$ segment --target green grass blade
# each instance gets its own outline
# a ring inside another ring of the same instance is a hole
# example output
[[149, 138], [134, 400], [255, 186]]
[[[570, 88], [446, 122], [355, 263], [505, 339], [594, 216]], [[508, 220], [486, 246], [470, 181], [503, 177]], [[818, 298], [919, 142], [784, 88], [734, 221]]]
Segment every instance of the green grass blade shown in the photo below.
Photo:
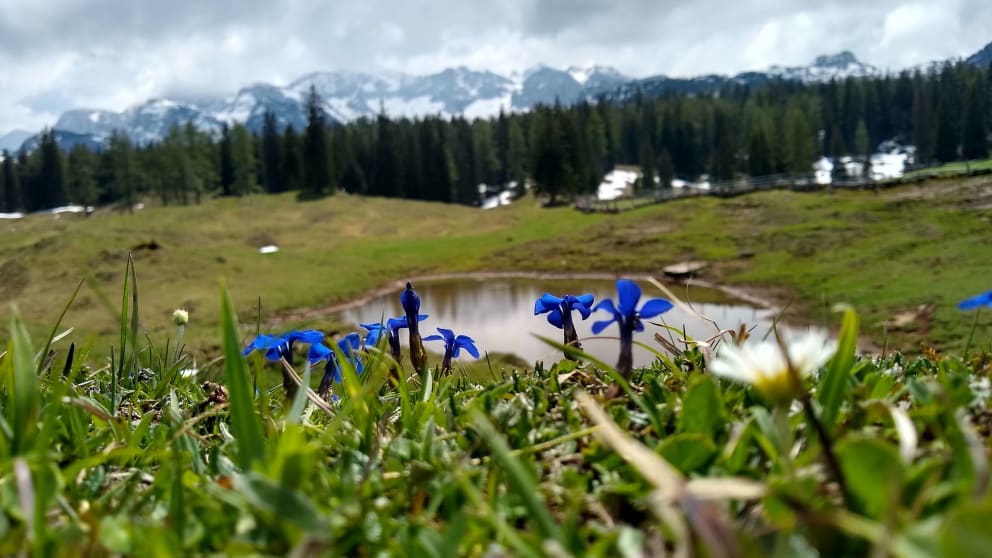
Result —
[[[74, 301], [80, 290], [84, 281], [80, 281], [66, 303], [63, 307], [56, 321], [53, 326], [44, 346], [41, 352], [42, 355], [47, 355], [56, 336], [58, 330], [68, 310]], [[39, 359], [37, 374], [39, 377], [42, 373], [42, 369], [43, 361]], [[70, 358], [72, 353], [70, 352]]]
[[307, 390], [310, 385], [312, 372], [310, 362], [306, 362], [302, 376], [302, 380], [296, 391], [288, 414], [286, 420], [289, 423], [298, 423], [303, 413], [307, 400]]
[[845, 307], [841, 328], [838, 338], [838, 346], [835, 355], [828, 363], [824, 371], [819, 388], [818, 400], [822, 408], [821, 419], [824, 426], [828, 431], [833, 427], [839, 412], [840, 407], [849, 392], [849, 381], [851, 370], [854, 364], [858, 332], [858, 317], [853, 308]]
[[249, 469], [253, 462], [263, 459], [264, 452], [264, 436], [261, 422], [255, 410], [246, 364], [242, 355], [236, 317], [226, 288], [221, 288], [221, 299], [222, 340], [225, 359], [223, 380], [228, 390], [232, 432], [237, 441], [237, 453], [235, 461], [243, 470]]
[[130, 252], [128, 257], [130, 272], [131, 312], [130, 335], [132, 369], [136, 370], [139, 366], [139, 353], [137, 349], [139, 321], [138, 291], [135, 265], [133, 256]]
[[10, 389], [10, 401], [8, 421], [13, 435], [11, 453], [17, 455], [28, 449], [37, 426], [36, 421], [40, 403], [40, 395], [37, 371], [34, 360], [34, 355], [29, 335], [21, 319], [15, 314], [11, 321], [11, 338], [7, 353], [12, 356], [12, 375]]
[[506, 442], [487, 418], [476, 409], [473, 413], [473, 424], [492, 451], [494, 461], [498, 463], [506, 473], [507, 479], [514, 493], [518, 495], [529, 512], [529, 516], [536, 528], [543, 537], [561, 542], [561, 534], [547, 507], [540, 497], [540, 492], [537, 484], [521, 461], [515, 457]]

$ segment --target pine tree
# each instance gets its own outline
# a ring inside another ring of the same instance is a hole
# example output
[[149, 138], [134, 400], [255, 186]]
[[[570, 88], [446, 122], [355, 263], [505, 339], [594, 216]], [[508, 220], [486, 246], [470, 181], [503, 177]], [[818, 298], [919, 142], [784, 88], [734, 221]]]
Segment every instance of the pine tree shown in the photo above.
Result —
[[66, 188], [66, 177], [64, 156], [58, 144], [53, 130], [50, 129], [42, 132], [38, 149], [39, 165], [36, 187], [36, 209], [44, 209], [67, 205], [68, 199]]
[[10, 212], [13, 210], [8, 209], [7, 204], [8, 192], [6, 167], [8, 159], [11, 157], [9, 153], [5, 148], [0, 155], [0, 213]]
[[863, 155], [865, 156], [870, 155], [870, 147], [868, 130], [864, 120], [863, 119], [858, 121], [855, 131], [854, 142], [857, 155]]
[[232, 129], [231, 136], [232, 161], [234, 178], [232, 186], [232, 194], [239, 196], [248, 195], [258, 190], [257, 170], [254, 139], [251, 133], [244, 124], [236, 123]]
[[938, 102], [936, 118], [936, 126], [934, 152], [934, 157], [941, 162], [950, 162], [958, 159], [960, 136], [955, 133], [954, 119], [956, 115], [954, 114], [951, 99], [942, 94]]
[[793, 174], [801, 175], [810, 173], [816, 152], [813, 134], [805, 114], [799, 106], [794, 104], [787, 111], [785, 123], [785, 132], [786, 144], [788, 148], [787, 171]]
[[321, 98], [312, 84], [306, 100], [307, 125], [303, 144], [303, 161], [304, 175], [303, 186], [300, 192], [300, 197], [306, 199], [318, 198], [334, 192], [331, 182], [332, 171], [328, 154], [327, 127]]
[[766, 127], [762, 122], [755, 122], [751, 132], [748, 147], [748, 171], [751, 176], [766, 176], [774, 173], [774, 165]]
[[735, 134], [731, 127], [731, 117], [723, 110], [716, 110], [714, 117], [714, 143], [710, 173], [715, 180], [731, 180], [734, 176], [736, 157], [736, 147]]
[[302, 147], [300, 137], [291, 126], [287, 125], [284, 129], [282, 138], [283, 156], [282, 160], [283, 164], [282, 175], [285, 186], [287, 191], [301, 191], [303, 187], [303, 168]]
[[67, 169], [68, 173], [67, 187], [70, 201], [87, 206], [93, 205], [97, 202], [98, 186], [96, 179], [97, 165], [97, 157], [85, 145], [78, 145], [69, 152]]
[[912, 115], [912, 132], [913, 142], [917, 149], [917, 161], [923, 163], [930, 162], [934, 156], [934, 117], [928, 84], [918, 78], [913, 94]]
[[263, 186], [266, 192], [273, 193], [282, 192], [286, 190], [284, 182], [283, 169], [283, 151], [275, 114], [267, 110], [263, 116], [262, 145], [262, 153], [261, 160], [263, 171]]
[[508, 127], [507, 168], [507, 177], [508, 181], [517, 183], [517, 188], [523, 190], [526, 178], [525, 165], [527, 149], [525, 136], [519, 118], [514, 117], [510, 119]]
[[670, 188], [675, 175], [675, 171], [671, 156], [667, 148], [663, 148], [661, 154], [658, 159], [658, 173], [660, 180], [660, 188]]
[[964, 111], [962, 146], [962, 154], [965, 159], [984, 159], [988, 157], [987, 120], [987, 113], [988, 106], [985, 97], [985, 89], [983, 81], [980, 76], [970, 83], [967, 93]]
[[222, 196], [231, 196], [234, 192], [235, 172], [231, 130], [228, 125], [224, 123], [221, 130], [221, 138], [219, 148], [219, 176]]
[[137, 172], [134, 149], [130, 139], [123, 132], [115, 131], [111, 135], [106, 156], [110, 164], [110, 186], [112, 197], [125, 207], [129, 212], [133, 212], [137, 197]]
[[403, 172], [400, 154], [400, 146], [396, 126], [384, 113], [380, 113], [376, 120], [375, 164], [371, 194], [389, 197], [403, 197]]

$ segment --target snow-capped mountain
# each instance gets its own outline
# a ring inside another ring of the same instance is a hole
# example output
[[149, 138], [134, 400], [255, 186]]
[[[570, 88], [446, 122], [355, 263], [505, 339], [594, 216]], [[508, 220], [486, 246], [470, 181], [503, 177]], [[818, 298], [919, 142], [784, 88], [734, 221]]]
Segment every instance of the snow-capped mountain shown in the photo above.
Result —
[[828, 81], [832, 79], [843, 79], [851, 77], [859, 78], [879, 75], [880, 71], [873, 66], [859, 61], [851, 51], [845, 51], [832, 55], [818, 56], [811, 65], [806, 66], [792, 67], [772, 66], [765, 73], [773, 77], [810, 83]]
[[[526, 111], [538, 104], [572, 104], [581, 100], [624, 99], [637, 95], [711, 94], [728, 85], [758, 86], [776, 79], [801, 81], [806, 83], [880, 75], [880, 70], [859, 60], [848, 50], [833, 55], [819, 56], [809, 66], [773, 66], [765, 71], [752, 71], [730, 76], [712, 74], [693, 77], [657, 76], [635, 79], [606, 66], [569, 67], [565, 71], [540, 65], [508, 76], [458, 67], [427, 75], [415, 75], [393, 72], [330, 71], [307, 74], [283, 87], [267, 84], [256, 84], [243, 88], [230, 97], [199, 99], [154, 99], [119, 112], [99, 110], [73, 110], [65, 112], [55, 124], [54, 129], [89, 136], [94, 142], [105, 141], [114, 130], [122, 130], [138, 143], [161, 141], [172, 126], [192, 122], [198, 129], [217, 134], [224, 123], [240, 122], [260, 133], [265, 112], [274, 114], [279, 127], [291, 126], [300, 131], [306, 124], [306, 100], [312, 87], [319, 95], [328, 121], [342, 123], [364, 118], [373, 118], [383, 112], [390, 117], [422, 117], [429, 116], [477, 118], [495, 116], [501, 111]], [[968, 59], [967, 63], [988, 65], [992, 61], [991, 44]]]

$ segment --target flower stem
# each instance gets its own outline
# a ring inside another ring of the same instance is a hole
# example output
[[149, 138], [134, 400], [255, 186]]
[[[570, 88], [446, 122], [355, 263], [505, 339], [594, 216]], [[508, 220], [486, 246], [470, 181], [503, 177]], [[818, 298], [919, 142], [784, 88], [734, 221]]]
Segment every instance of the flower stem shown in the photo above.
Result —
[[427, 356], [419, 330], [419, 326], [416, 314], [413, 315], [407, 314], [409, 334], [410, 356], [411, 363], [418, 374], [422, 375], [426, 369]]
[[629, 326], [621, 325], [620, 330], [620, 352], [616, 368], [618, 373], [626, 380], [630, 378], [632, 371], [632, 363], [633, 325]]
[[[562, 314], [564, 345], [581, 350], [581, 345], [579, 341], [578, 335], [575, 329], [570, 310], [565, 309]], [[566, 352], [564, 357], [569, 358], [569, 356]]]

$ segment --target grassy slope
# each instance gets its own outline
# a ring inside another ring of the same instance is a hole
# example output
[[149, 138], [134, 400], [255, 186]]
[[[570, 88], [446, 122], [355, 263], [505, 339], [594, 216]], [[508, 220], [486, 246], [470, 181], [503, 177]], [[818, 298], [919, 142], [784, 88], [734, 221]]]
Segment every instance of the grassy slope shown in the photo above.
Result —
[[[961, 346], [971, 322], [953, 308], [960, 297], [989, 288], [992, 248], [987, 238], [989, 176], [966, 180], [904, 187], [876, 194], [871, 192], [810, 193], [770, 192], [726, 200], [708, 198], [684, 200], [613, 216], [581, 214], [567, 208], [542, 210], [531, 200], [494, 211], [407, 201], [344, 197], [299, 204], [290, 196], [219, 200], [195, 207], [151, 208], [134, 215], [105, 214], [86, 219], [53, 220], [48, 216], [35, 216], [0, 228], [0, 299], [13, 301], [34, 331], [49, 326], [78, 280], [90, 278], [65, 322], [90, 333], [96, 349], [106, 346], [116, 330], [114, 319], [95, 292], [103, 290], [117, 306], [123, 265], [128, 249], [153, 239], [162, 249], [136, 252], [143, 323], [155, 333], [166, 334], [172, 308], [186, 306], [194, 318], [186, 340], [197, 348], [215, 345], [217, 278], [225, 277], [243, 319], [253, 316], [257, 297], [263, 300], [263, 322], [274, 312], [343, 300], [409, 274], [477, 270], [642, 271], [658, 273], [661, 266], [691, 256], [717, 261], [713, 277], [728, 283], [785, 287], [785, 299], [796, 298], [791, 312], [820, 322], [824, 303], [849, 302], [859, 308], [869, 334], [881, 341], [883, 320], [924, 303], [937, 304], [928, 330], [896, 333], [889, 342], [910, 350], [924, 339], [944, 347]], [[280, 245], [280, 253], [262, 257], [255, 249], [266, 242]]]

